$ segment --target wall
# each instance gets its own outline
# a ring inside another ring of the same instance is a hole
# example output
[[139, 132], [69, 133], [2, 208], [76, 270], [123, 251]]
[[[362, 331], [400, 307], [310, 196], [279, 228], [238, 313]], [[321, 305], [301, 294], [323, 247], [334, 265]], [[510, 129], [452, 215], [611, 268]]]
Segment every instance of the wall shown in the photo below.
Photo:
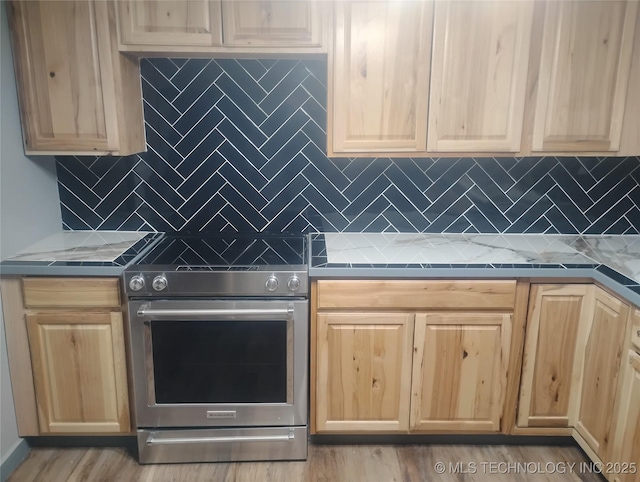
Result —
[[68, 229], [114, 229], [280, 231], [364, 231], [528, 233], [640, 233], [640, 158], [553, 158], [329, 159], [323, 154], [326, 143], [326, 61], [264, 60], [151, 59], [141, 61], [148, 153], [121, 158], [58, 158], [58, 174], [63, 221]]
[[[55, 161], [52, 157], [32, 159], [24, 157], [22, 144], [17, 99], [4, 0], [0, 5], [0, 46], [1, 50], [0, 65], [0, 257], [4, 258], [31, 244], [41, 238], [61, 229], [61, 218], [55, 170]], [[20, 446], [21, 440], [17, 434], [15, 415], [9, 376], [4, 331], [4, 320], [0, 332], [0, 452], [2, 467], [0, 476], [3, 481], [19, 458], [18, 452], [24, 455], [24, 446]]]

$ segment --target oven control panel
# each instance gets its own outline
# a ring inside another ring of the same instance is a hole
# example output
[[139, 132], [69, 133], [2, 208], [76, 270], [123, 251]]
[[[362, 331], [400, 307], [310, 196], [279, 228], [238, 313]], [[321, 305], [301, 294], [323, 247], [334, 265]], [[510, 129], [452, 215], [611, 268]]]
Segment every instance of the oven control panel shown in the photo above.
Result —
[[[128, 284], [129, 288], [134, 292], [139, 292], [144, 289], [146, 285], [144, 275], [140, 274], [131, 277]], [[166, 289], [168, 285], [167, 279], [165, 275], [158, 275], [153, 278], [151, 285], [153, 289], [158, 292], [162, 291]]]
[[221, 296], [238, 297], [242, 296], [271, 297], [308, 297], [308, 276], [306, 270], [293, 270], [271, 271], [259, 269], [258, 270], [244, 271], [227, 270], [222, 273], [209, 270], [181, 271], [124, 271], [124, 284], [127, 294], [132, 297], [183, 296], [206, 297]]

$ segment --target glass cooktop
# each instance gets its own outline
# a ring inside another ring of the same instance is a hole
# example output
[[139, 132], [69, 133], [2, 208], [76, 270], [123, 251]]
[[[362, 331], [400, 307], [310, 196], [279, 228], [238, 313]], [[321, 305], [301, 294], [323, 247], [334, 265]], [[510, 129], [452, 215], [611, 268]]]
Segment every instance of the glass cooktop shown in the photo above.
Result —
[[307, 261], [307, 236], [299, 233], [293, 234], [284, 233], [274, 234], [255, 234], [222, 233], [220, 234], [200, 234], [190, 235], [174, 234], [165, 236], [147, 253], [137, 261], [136, 265], [152, 265], [173, 266], [176, 271], [192, 271], [205, 270], [217, 267], [229, 269], [250, 270], [260, 266], [305, 265]]

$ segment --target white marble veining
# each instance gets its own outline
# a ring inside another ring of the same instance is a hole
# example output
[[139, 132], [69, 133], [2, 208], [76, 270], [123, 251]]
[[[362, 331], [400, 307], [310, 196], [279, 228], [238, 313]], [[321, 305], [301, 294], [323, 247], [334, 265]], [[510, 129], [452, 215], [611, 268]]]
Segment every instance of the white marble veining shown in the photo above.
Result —
[[513, 264], [523, 263], [532, 264], [592, 264], [592, 260], [561, 241], [558, 236], [546, 235], [498, 235], [486, 234], [468, 235], [460, 234], [364, 233], [325, 233], [328, 263], [370, 264]]
[[603, 264], [636, 281], [640, 284], [640, 235], [600, 235], [598, 236], [567, 236], [559, 238], [569, 246], [599, 263]]
[[137, 242], [148, 234], [147, 232], [97, 231], [63, 231], [47, 237], [12, 256], [6, 261], [85, 261], [112, 262]]

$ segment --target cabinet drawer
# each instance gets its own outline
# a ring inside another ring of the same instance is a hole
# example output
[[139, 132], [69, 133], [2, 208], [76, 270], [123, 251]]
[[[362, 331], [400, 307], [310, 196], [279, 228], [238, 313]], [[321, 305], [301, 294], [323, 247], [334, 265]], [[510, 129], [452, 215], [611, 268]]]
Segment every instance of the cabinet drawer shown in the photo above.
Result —
[[119, 308], [121, 304], [118, 278], [79, 278], [75, 277], [45, 278], [28, 278], [23, 278], [23, 287], [25, 307], [29, 308], [90, 307]]
[[516, 280], [495, 280], [491, 281], [471, 280], [321, 280], [317, 282], [318, 309], [354, 308], [363, 309], [445, 309], [449, 308], [464, 309], [510, 309], [514, 307]]
[[640, 309], [634, 309], [632, 316], [632, 322], [631, 343], [634, 345], [635, 349], [640, 350]]

